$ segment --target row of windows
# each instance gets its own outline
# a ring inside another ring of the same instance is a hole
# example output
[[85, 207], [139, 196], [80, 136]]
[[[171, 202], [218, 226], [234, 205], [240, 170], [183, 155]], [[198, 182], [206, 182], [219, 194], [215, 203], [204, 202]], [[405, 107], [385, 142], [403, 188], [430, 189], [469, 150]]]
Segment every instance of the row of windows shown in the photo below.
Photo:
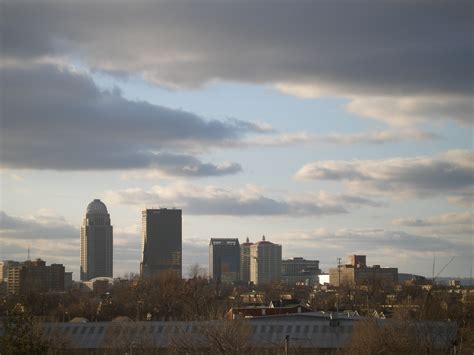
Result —
[[[352, 325], [333, 327], [329, 326], [309, 325], [254, 325], [252, 328], [253, 333], [267, 334], [278, 333], [301, 333], [305, 334], [322, 332], [324, 334], [333, 329], [340, 333], [350, 332], [352, 329]], [[200, 325], [188, 325], [184, 327], [176, 326], [166, 326], [161, 325], [157, 326], [152, 325], [146, 328], [133, 326], [129, 327], [111, 327], [111, 331], [117, 335], [125, 335], [127, 334], [134, 335], [138, 332], [136, 331], [152, 333], [197, 333], [202, 326]], [[100, 335], [104, 332], [105, 326], [68, 326], [60, 328], [60, 330], [63, 334], [80, 335], [89, 334], [89, 335], [96, 334]], [[54, 327], [47, 327], [45, 333], [48, 335], [53, 332]]]
[[253, 326], [253, 333], [258, 333], [262, 334], [269, 333], [267, 334], [276, 333], [283, 333], [285, 329], [285, 333], [301, 333], [305, 334], [312, 333], [317, 333], [321, 331], [323, 334], [330, 331], [336, 331], [340, 333], [345, 333], [346, 329], [349, 333], [352, 329], [352, 325], [334, 327], [323, 325], [325, 326], [313, 325], [314, 326], [306, 325], [286, 325], [288, 326], [280, 325], [262, 325], [260, 326]]

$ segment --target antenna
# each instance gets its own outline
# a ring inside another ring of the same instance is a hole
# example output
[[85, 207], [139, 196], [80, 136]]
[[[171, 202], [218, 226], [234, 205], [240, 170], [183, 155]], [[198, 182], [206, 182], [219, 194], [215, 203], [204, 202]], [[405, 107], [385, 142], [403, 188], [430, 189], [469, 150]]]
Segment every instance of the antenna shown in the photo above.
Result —
[[435, 273], [435, 254], [433, 255], [433, 259], [432, 274], [432, 280], [434, 283]]
[[[341, 262], [342, 258], [341, 257], [337, 257], [338, 265], [338, 288], [342, 287], [341, 286]], [[339, 312], [339, 292], [335, 295], [337, 295], [336, 302], [336, 311]]]
[[[427, 301], [431, 291], [432, 290], [428, 290], [421, 308], [419, 318], [421, 320], [423, 316]], [[449, 262], [445, 264], [443, 268], [440, 270], [436, 276], [432, 275], [434, 276], [432, 282], [433, 286], [435, 285], [435, 281], [436, 279], [446, 268], [456, 257], [457, 256], [453, 256], [449, 261]]]
[[31, 260], [30, 257], [30, 247], [28, 244], [27, 255], [27, 260], [30, 261]]
[[472, 262], [471, 264], [470, 273], [469, 286], [472, 286], [472, 270], [473, 272]]

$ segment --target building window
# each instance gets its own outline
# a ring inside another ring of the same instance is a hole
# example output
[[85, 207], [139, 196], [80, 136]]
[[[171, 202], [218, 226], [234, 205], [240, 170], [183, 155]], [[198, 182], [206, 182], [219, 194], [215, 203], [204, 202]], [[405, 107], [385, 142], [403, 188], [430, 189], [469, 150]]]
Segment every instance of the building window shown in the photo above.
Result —
[[309, 331], [309, 325], [305, 325], [304, 328], [304, 333], [308, 333]]
[[314, 325], [313, 328], [313, 333], [317, 333], [319, 330], [319, 326], [318, 325]]

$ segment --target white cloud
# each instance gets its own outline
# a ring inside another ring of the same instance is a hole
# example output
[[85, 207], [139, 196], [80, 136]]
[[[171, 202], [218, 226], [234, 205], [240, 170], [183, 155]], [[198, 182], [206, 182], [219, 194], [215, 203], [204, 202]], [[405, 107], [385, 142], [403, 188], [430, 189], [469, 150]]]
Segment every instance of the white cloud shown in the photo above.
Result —
[[214, 186], [197, 186], [189, 184], [172, 184], [165, 186], [155, 186], [149, 190], [134, 188], [106, 192], [105, 199], [112, 204], [122, 204], [143, 206], [160, 204], [168, 206], [173, 206], [184, 209], [187, 214], [202, 215], [260, 216], [268, 216], [289, 215], [296, 216], [327, 215], [347, 213], [349, 208], [356, 208], [360, 206], [380, 206], [382, 203], [356, 195], [343, 194], [339, 195], [331, 195], [325, 192], [311, 193], [295, 196], [286, 196], [282, 198], [269, 196], [262, 188], [252, 185], [248, 185], [240, 189], [230, 189]]
[[317, 134], [306, 132], [301, 132], [277, 134], [262, 136], [255, 139], [251, 139], [236, 143], [240, 146], [268, 146], [270, 147], [277, 146], [310, 145], [325, 144], [350, 145], [359, 144], [381, 144], [393, 142], [399, 142], [409, 140], [430, 140], [439, 139], [440, 136], [428, 132], [424, 132], [411, 128], [404, 128], [402, 129], [394, 129], [345, 134], [338, 133], [326, 134]]

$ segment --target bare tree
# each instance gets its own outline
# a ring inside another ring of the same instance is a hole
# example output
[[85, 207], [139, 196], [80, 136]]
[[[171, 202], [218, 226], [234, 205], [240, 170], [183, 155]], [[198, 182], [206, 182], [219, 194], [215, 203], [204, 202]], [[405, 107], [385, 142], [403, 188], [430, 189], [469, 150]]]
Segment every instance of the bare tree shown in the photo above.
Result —
[[203, 351], [214, 354], [243, 354], [251, 352], [252, 346], [250, 342], [251, 334], [251, 327], [245, 321], [237, 320], [228, 321], [210, 322], [203, 325], [199, 325], [199, 329], [194, 334], [183, 333], [173, 338], [171, 345], [171, 353], [175, 354], [186, 353], [194, 353]]
[[405, 354], [409, 355], [422, 354], [432, 354], [434, 351], [434, 343], [430, 332], [418, 322], [414, 321], [399, 321], [381, 322], [374, 319], [368, 319], [363, 321], [359, 321], [354, 330], [351, 341], [347, 348], [341, 353], [346, 354], [362, 354], [366, 355], [385, 354]]

